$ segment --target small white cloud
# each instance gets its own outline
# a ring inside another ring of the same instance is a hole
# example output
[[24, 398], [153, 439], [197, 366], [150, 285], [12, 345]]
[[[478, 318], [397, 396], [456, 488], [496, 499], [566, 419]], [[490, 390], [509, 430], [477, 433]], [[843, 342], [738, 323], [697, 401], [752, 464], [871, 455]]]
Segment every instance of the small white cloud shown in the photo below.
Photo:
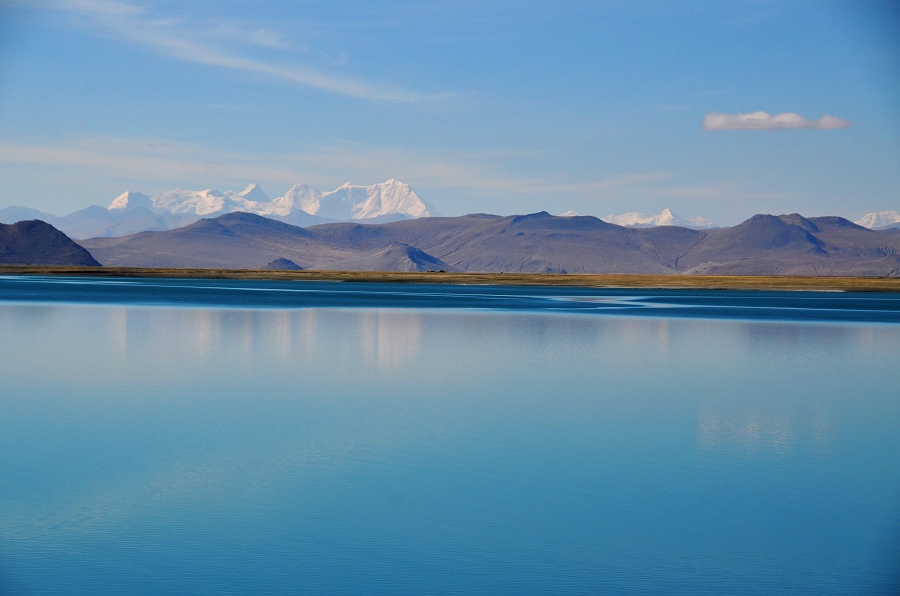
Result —
[[707, 131], [736, 130], [777, 130], [803, 128], [820, 129], [824, 130], [844, 128], [851, 126], [852, 121], [829, 115], [824, 115], [816, 120], [811, 120], [797, 114], [789, 112], [773, 115], [760, 111], [745, 114], [741, 113], [735, 114], [709, 113], [704, 116], [702, 128]]

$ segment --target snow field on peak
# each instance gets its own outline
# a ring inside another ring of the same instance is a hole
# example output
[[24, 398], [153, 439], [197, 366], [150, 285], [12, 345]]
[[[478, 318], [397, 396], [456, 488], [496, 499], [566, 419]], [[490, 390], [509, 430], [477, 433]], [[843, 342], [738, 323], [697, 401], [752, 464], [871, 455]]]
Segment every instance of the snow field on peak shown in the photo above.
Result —
[[612, 214], [602, 218], [602, 221], [622, 226], [643, 227], [666, 226], [676, 226], [694, 228], [711, 228], [716, 226], [711, 220], [696, 216], [683, 218], [666, 207], [660, 214], [654, 215], [650, 215], [639, 212], [631, 212], [617, 215]]
[[156, 213], [187, 214], [202, 216], [212, 216], [237, 211], [243, 211], [265, 216], [274, 215], [285, 217], [297, 211], [338, 220], [366, 219], [387, 215], [400, 214], [418, 218], [434, 215], [434, 210], [417, 195], [407, 184], [391, 179], [384, 183], [365, 186], [346, 183], [334, 190], [325, 193], [306, 185], [296, 184], [283, 195], [271, 200], [257, 184], [251, 184], [238, 194], [230, 190], [223, 192], [211, 189], [196, 191], [177, 188], [173, 190], [150, 196], [131, 191], [124, 193], [112, 201], [108, 207], [109, 211], [144, 207]]
[[894, 211], [881, 211], [867, 214], [855, 222], [858, 225], [871, 229], [893, 226], [900, 223], [900, 212]]

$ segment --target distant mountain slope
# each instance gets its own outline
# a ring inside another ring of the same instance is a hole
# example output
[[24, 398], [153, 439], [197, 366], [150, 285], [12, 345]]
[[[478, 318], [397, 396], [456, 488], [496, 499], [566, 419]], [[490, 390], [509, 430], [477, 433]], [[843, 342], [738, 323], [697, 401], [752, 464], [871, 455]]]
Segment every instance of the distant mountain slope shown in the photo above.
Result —
[[300, 228], [253, 214], [234, 213], [200, 221], [180, 229], [163, 232], [147, 232], [121, 238], [95, 238], [81, 243], [107, 265], [135, 266], [259, 268], [278, 259], [286, 259], [305, 269], [510, 271], [515, 272], [695, 274], [900, 275], [900, 234], [869, 230], [837, 217], [805, 218], [799, 215], [757, 215], [735, 227], [704, 230], [665, 226], [646, 229], [621, 227], [590, 216], [557, 217], [544, 212], [520, 216], [474, 215], [415, 219], [377, 225], [337, 223]]
[[[61, 217], [29, 208], [14, 206], [0, 209], [0, 223], [12, 224], [21, 221], [36, 219], [49, 223], [71, 238], [80, 239], [101, 236], [118, 236], [136, 233], [142, 231], [151, 231], [166, 230], [184, 226], [197, 220], [200, 216], [164, 214], [154, 213], [142, 206], [137, 206], [124, 210], [113, 211], [94, 205]], [[125, 193], [133, 195], [137, 193]]]
[[111, 211], [99, 206], [91, 206], [70, 214], [64, 217], [60, 228], [73, 238], [79, 239], [100, 236], [119, 236], [137, 233], [143, 231], [158, 231], [172, 229], [187, 225], [197, 220], [198, 216], [188, 215], [166, 214], [155, 213], [142, 206], [133, 208], [126, 211]]
[[706, 274], [778, 275], [896, 275], [900, 269], [900, 245], [896, 238], [858, 226], [843, 218], [833, 217], [805, 218], [797, 214], [780, 216], [758, 215], [734, 227], [708, 231], [705, 238], [680, 259], [679, 266], [689, 273]]
[[401, 243], [417, 247], [458, 270], [471, 271], [544, 272], [641, 272], [666, 273], [666, 268], [658, 263], [651, 248], [644, 246], [637, 231], [606, 223], [594, 217], [557, 217], [541, 212], [536, 214], [517, 216], [472, 215], [453, 218], [432, 218], [384, 224], [375, 229], [357, 224], [331, 224], [309, 228], [319, 237], [344, 247], [363, 246], [370, 248], [388, 243]]
[[49, 213], [27, 207], [15, 206], [11, 206], [0, 209], [0, 224], [14, 224], [22, 221], [37, 220], [43, 221], [61, 230], [65, 223], [65, 219]]
[[324, 244], [306, 229], [253, 214], [236, 212], [213, 219], [203, 219], [184, 227], [169, 231], [145, 232], [123, 237], [84, 240], [80, 242], [108, 266], [160, 267], [261, 268], [279, 258], [290, 260], [304, 268], [317, 265], [322, 257], [334, 260], [353, 258], [356, 253], [334, 249]]
[[333, 263], [330, 268], [346, 270], [369, 271], [400, 271], [404, 272], [425, 271], [455, 271], [453, 267], [417, 248], [404, 244], [396, 243], [356, 258]]
[[0, 263], [9, 264], [96, 266], [100, 265], [89, 252], [48, 223], [38, 220], [28, 220], [12, 224], [0, 224]]

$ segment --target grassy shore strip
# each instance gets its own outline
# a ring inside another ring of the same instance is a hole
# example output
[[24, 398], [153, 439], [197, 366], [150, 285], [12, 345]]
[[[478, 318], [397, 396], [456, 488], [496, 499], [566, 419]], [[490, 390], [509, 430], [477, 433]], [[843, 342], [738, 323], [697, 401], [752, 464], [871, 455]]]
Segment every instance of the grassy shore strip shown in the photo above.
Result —
[[858, 277], [722, 276], [639, 275], [613, 274], [529, 274], [507, 273], [428, 273], [344, 271], [281, 271], [259, 270], [92, 267], [39, 266], [29, 265], [0, 265], [0, 275], [45, 275], [119, 277], [237, 279], [312, 281], [343, 281], [366, 282], [542, 286], [579, 287], [774, 290], [817, 290], [879, 292], [900, 292], [900, 278]]

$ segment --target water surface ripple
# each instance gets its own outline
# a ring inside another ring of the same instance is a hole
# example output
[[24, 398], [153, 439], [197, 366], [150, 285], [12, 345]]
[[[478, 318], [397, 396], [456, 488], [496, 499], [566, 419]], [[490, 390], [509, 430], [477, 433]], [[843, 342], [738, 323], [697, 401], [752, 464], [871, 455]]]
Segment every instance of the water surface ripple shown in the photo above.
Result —
[[252, 308], [429, 308], [554, 311], [587, 314], [617, 314], [677, 317], [886, 322], [900, 323], [900, 293], [865, 293], [841, 292], [631, 289], [408, 284], [365, 282], [328, 282], [135, 278], [124, 279], [38, 276], [0, 276], [0, 301], [95, 303], [173, 306]]

